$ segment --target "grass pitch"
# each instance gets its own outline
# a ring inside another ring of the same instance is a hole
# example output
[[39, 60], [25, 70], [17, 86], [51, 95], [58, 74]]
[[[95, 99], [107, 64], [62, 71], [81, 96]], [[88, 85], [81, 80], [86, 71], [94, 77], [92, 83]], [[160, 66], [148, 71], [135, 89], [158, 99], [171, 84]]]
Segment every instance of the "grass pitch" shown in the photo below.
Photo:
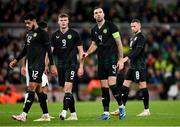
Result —
[[[97, 121], [96, 118], [100, 116], [102, 112], [102, 107], [101, 102], [77, 102], [76, 104], [76, 108], [79, 121], [61, 121], [58, 117], [59, 112], [62, 108], [62, 103], [49, 103], [48, 107], [49, 107], [49, 114], [55, 117], [55, 119], [53, 119], [49, 122], [33, 122], [33, 120], [39, 118], [42, 114], [41, 110], [38, 103], [34, 103], [29, 113], [28, 118], [26, 122], [21, 122], [15, 121], [11, 119], [11, 115], [15, 114], [19, 114], [22, 110], [23, 103], [11, 105], [8, 104], [4, 105], [0, 104], [0, 126], [44, 126], [42, 127], [49, 126], [102, 126], [100, 127], [109, 126], [180, 126], [180, 101], [150, 101], [150, 106], [151, 116], [147, 117], [137, 117], [135, 116], [143, 110], [143, 105], [142, 101], [129, 101], [126, 107], [126, 111], [127, 115], [125, 120], [121, 120], [120, 121], [118, 117], [111, 116], [111, 120], [101, 121]], [[112, 111], [116, 109], [117, 108], [117, 104], [115, 102], [111, 102], [110, 107], [110, 111]], [[69, 113], [68, 116], [70, 115]]]

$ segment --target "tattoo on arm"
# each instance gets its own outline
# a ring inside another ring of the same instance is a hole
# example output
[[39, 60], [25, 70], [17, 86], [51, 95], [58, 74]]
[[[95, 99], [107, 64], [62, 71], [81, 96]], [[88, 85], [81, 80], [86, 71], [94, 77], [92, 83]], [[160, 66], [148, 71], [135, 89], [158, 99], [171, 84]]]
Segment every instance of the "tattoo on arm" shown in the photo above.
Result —
[[122, 42], [120, 37], [119, 37], [115, 39], [118, 49], [118, 55], [119, 59], [123, 58], [123, 49]]
[[97, 47], [94, 41], [93, 40], [87, 52], [89, 54], [93, 53], [96, 49]]

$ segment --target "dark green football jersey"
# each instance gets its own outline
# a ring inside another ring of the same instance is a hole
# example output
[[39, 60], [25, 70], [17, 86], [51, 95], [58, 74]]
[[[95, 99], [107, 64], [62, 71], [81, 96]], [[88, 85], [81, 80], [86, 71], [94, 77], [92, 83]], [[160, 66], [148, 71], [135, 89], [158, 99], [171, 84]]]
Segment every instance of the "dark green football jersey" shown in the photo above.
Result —
[[58, 64], [67, 65], [77, 65], [77, 46], [78, 46], [82, 45], [79, 34], [74, 30], [73, 29], [69, 29], [66, 33], [63, 33], [59, 30], [58, 30], [52, 34], [51, 41], [53, 49], [54, 47], [53, 53], [57, 58], [57, 60]]
[[119, 31], [116, 25], [111, 22], [107, 21], [105, 21], [105, 22], [101, 28], [99, 29], [97, 24], [93, 29], [92, 27], [91, 33], [91, 37], [92, 41], [94, 41], [96, 43], [97, 47], [98, 62], [102, 62], [100, 61], [107, 63], [111, 62], [112, 63], [113, 61], [116, 62], [118, 58], [118, 50], [117, 45], [115, 39], [115, 38], [120, 36], [119, 33]]
[[40, 28], [38, 28], [33, 31], [29, 31], [26, 36], [25, 46], [27, 47], [27, 52], [26, 57], [28, 61], [28, 65], [30, 69], [44, 69], [45, 63], [46, 48], [44, 48], [48, 45], [50, 45], [49, 37], [48, 33]]
[[134, 51], [138, 48], [142, 49], [141, 50], [137, 57], [135, 59], [131, 60], [130, 65], [131, 68], [136, 69], [144, 69], [146, 68], [145, 55], [145, 51], [144, 51], [146, 40], [143, 34], [141, 32], [136, 34], [131, 38], [130, 39], [130, 47], [129, 45], [130, 49], [130, 53]]

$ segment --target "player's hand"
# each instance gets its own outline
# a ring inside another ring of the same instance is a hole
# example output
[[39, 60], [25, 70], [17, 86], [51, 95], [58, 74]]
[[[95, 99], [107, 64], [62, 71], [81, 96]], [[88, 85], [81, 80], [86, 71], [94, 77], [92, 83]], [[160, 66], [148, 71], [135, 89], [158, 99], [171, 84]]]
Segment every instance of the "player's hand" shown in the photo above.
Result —
[[84, 70], [83, 67], [79, 67], [79, 68], [77, 72], [78, 76], [80, 77], [84, 74]]
[[84, 52], [82, 58], [83, 59], [85, 59], [89, 54], [86, 52]]
[[117, 65], [118, 71], [122, 70], [124, 68], [124, 64], [123, 59], [119, 59], [117, 63]]
[[15, 59], [13, 60], [9, 63], [9, 67], [12, 68], [14, 68], [17, 63], [17, 60]]
[[44, 73], [47, 74], [48, 74], [49, 70], [48, 66], [45, 66], [45, 68]]
[[26, 67], [24, 66], [22, 67], [21, 68], [21, 75], [26, 76]]
[[129, 59], [127, 56], [123, 58], [123, 61], [124, 63], [127, 62], [128, 58]]
[[57, 74], [57, 69], [55, 65], [51, 65], [50, 69], [51, 67], [51, 74], [54, 76], [58, 75]]

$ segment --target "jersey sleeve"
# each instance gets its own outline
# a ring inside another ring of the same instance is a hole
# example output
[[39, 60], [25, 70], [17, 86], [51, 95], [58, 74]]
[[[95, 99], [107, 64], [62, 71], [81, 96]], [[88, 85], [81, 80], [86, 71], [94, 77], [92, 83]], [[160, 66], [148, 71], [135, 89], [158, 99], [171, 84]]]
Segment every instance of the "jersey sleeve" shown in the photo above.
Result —
[[24, 47], [22, 51], [20, 53], [16, 58], [17, 61], [21, 60], [26, 54], [27, 52], [27, 45], [25, 41]]
[[95, 34], [93, 29], [91, 29], [91, 40], [95, 42], [96, 42]]
[[42, 40], [45, 46], [46, 52], [48, 53], [49, 61], [50, 65], [53, 65], [54, 64], [53, 59], [51, 48], [50, 40], [49, 35], [47, 32], [43, 32], [42, 35]]
[[110, 25], [110, 29], [113, 37], [114, 39], [120, 37], [119, 29], [118, 28], [115, 24], [111, 23]]
[[54, 47], [54, 39], [55, 41], [54, 36], [54, 32], [50, 37], [50, 42], [52, 47]]
[[23, 50], [22, 50], [18, 56], [16, 58], [17, 61], [21, 60], [26, 54], [27, 52], [27, 40], [28, 34], [27, 32], [26, 37]]
[[75, 41], [74, 39], [75, 43], [75, 45], [78, 46], [82, 45], [81, 38], [80, 40], [80, 36], [76, 31], [75, 34], [75, 38], [74, 36]]

